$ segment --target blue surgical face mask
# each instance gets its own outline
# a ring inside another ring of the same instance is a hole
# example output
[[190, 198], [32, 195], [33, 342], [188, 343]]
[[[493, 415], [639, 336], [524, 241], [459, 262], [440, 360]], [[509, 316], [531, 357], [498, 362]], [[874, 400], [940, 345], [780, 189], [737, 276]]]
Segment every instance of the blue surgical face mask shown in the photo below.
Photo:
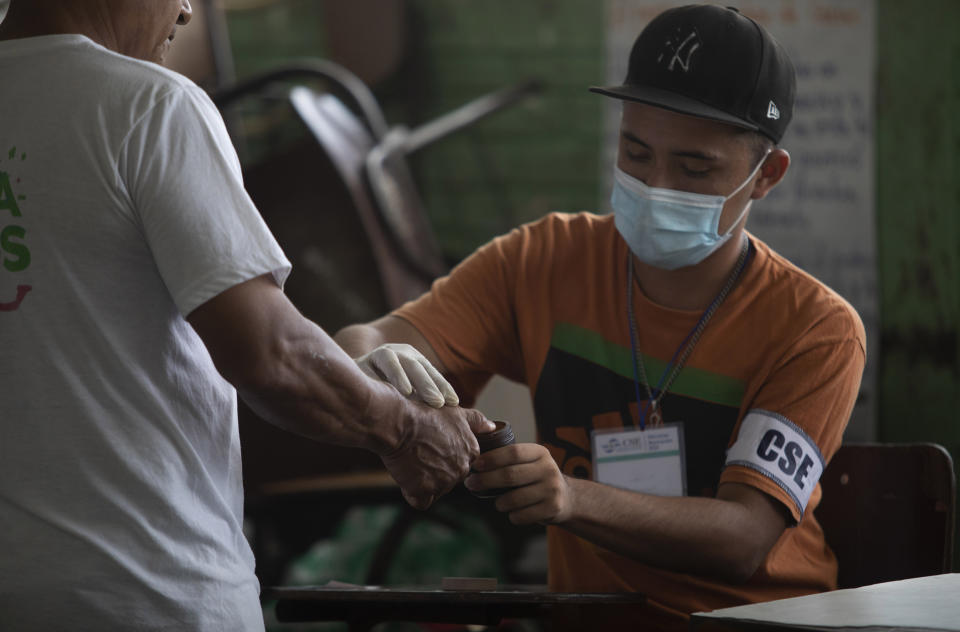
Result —
[[764, 162], [765, 156], [750, 175], [734, 192], [727, 196], [699, 194], [649, 186], [616, 167], [611, 203], [614, 211], [616, 228], [638, 260], [658, 268], [672, 270], [700, 263], [727, 241], [733, 230], [750, 208], [752, 201], [747, 203], [741, 213], [724, 234], [719, 234], [719, 221], [725, 203], [743, 189], [754, 177]]

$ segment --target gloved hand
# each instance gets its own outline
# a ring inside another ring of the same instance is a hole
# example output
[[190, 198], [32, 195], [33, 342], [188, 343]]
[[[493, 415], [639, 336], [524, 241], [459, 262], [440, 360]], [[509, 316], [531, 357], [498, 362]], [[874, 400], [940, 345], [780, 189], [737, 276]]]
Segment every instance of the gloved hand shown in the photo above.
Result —
[[355, 360], [361, 370], [370, 377], [385, 381], [390, 384], [406, 397], [414, 397], [435, 408], [441, 408], [445, 405], [455, 406], [459, 405], [459, 399], [454, 389], [435, 367], [413, 346], [406, 344], [387, 343], [376, 348]]

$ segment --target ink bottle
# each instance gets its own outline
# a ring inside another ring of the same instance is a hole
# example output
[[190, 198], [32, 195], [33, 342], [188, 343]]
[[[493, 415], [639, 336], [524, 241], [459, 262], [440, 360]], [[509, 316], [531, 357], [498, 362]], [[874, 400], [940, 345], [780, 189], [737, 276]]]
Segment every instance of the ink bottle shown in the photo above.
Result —
[[[478, 442], [481, 454], [483, 453], [515, 443], [515, 437], [510, 423], [505, 421], [494, 421], [496, 429], [492, 432], [475, 435]], [[514, 488], [498, 488], [491, 489], [471, 491], [477, 498], [495, 498], [509, 491]]]

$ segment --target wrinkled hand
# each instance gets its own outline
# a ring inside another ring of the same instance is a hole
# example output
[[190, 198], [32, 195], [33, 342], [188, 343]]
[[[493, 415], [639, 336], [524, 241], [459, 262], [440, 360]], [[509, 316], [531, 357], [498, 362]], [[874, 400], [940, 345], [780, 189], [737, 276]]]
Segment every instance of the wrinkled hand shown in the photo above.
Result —
[[559, 524], [569, 519], [572, 509], [572, 492], [566, 479], [545, 447], [530, 443], [520, 443], [489, 451], [475, 460], [471, 466], [475, 473], [465, 480], [466, 487], [471, 490], [478, 490], [517, 487], [496, 499], [495, 503], [496, 510], [507, 514], [511, 522], [518, 525], [533, 524]]
[[436, 368], [412, 345], [389, 343], [380, 346], [355, 360], [361, 370], [371, 378], [386, 381], [406, 397], [410, 397], [415, 393], [420, 400], [432, 407], [455, 406], [459, 405], [459, 399], [454, 389]]
[[434, 410], [415, 402], [401, 400], [408, 408], [404, 415], [404, 436], [399, 448], [381, 458], [387, 469], [400, 486], [404, 497], [416, 509], [426, 509], [438, 498], [449, 491], [468, 474], [472, 462], [480, 452], [475, 433], [491, 432], [496, 427], [479, 412], [475, 410], [449, 406]]

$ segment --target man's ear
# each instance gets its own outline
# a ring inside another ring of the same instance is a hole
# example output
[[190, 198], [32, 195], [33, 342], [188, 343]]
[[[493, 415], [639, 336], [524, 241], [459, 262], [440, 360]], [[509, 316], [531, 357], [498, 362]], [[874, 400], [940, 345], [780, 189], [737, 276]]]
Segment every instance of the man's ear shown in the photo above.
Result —
[[776, 148], [766, 157], [760, 171], [759, 176], [755, 184], [751, 199], [762, 199], [783, 179], [790, 165], [790, 158], [789, 153], [785, 150], [780, 148]]

